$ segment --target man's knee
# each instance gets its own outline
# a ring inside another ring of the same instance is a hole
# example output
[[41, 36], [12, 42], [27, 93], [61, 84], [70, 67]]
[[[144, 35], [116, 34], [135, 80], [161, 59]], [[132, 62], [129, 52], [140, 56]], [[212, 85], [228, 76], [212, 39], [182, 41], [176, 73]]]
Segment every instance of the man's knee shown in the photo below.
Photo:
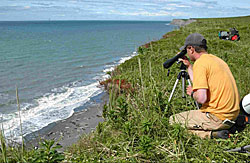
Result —
[[170, 116], [169, 120], [169, 124], [173, 125], [172, 124], [174, 123], [173, 118], [174, 120], [173, 116], [174, 115]]
[[181, 124], [181, 122], [178, 117], [180, 115], [178, 114], [173, 114], [175, 115], [171, 115], [169, 119], [169, 123], [170, 125], [177, 124], [175, 123]]

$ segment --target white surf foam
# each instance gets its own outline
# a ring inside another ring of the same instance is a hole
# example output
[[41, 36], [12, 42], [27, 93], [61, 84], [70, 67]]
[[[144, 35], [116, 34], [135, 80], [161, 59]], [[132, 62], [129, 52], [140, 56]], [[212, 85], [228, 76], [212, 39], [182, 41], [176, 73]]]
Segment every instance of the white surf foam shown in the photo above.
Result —
[[[115, 66], [117, 66], [123, 63], [128, 60], [137, 55], [137, 52], [133, 52], [130, 56], [126, 56], [121, 58], [118, 62], [114, 62], [114, 63], [110, 65], [106, 65], [104, 70], [102, 71], [106, 73], [114, 70]], [[104, 78], [108, 77], [106, 76], [108, 75], [104, 75]]]
[[[21, 109], [21, 117], [23, 132], [24, 136], [28, 134], [41, 129], [51, 123], [70, 117], [73, 113], [75, 108], [81, 106], [85, 103], [90, 100], [90, 97], [97, 95], [102, 92], [101, 88], [98, 88], [99, 83], [96, 82], [89, 85], [77, 87], [69, 87], [65, 86], [62, 88], [58, 88], [65, 90], [59, 93], [57, 92], [48, 94], [36, 100], [38, 105], [35, 107], [27, 110], [25, 107]], [[2, 115], [5, 120], [3, 123], [3, 127], [6, 138], [16, 141], [21, 141], [20, 122], [19, 113], [17, 112], [13, 114]]]
[[[88, 85], [83, 86], [79, 86], [80, 84], [79, 82], [75, 82], [67, 86], [51, 89], [52, 93], [45, 94], [44, 96], [40, 98], [35, 100], [37, 104], [35, 107], [34, 104], [22, 104], [21, 109], [21, 115], [22, 127], [24, 136], [31, 133], [39, 130], [54, 122], [65, 119], [69, 117], [74, 113], [74, 109], [84, 104], [90, 100], [90, 98], [100, 94], [103, 90], [99, 87], [99, 81]], [[9, 140], [19, 142], [21, 141], [21, 136], [20, 123], [19, 112], [8, 114], [1, 114], [0, 117], [3, 122], [2, 124], [5, 136]], [[103, 71], [105, 74], [98, 77], [102, 80], [110, 77], [106, 73], [114, 70], [115, 66], [123, 63], [128, 60], [137, 55], [134, 51], [130, 56], [123, 57], [119, 61], [109, 65], [106, 65]]]

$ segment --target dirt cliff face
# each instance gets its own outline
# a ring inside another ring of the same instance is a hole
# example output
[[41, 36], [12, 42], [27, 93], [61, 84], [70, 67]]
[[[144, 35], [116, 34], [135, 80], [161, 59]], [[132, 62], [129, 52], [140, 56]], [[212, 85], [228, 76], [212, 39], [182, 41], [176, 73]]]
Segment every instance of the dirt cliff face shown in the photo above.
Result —
[[184, 26], [196, 21], [195, 19], [173, 19], [171, 22], [172, 25]]

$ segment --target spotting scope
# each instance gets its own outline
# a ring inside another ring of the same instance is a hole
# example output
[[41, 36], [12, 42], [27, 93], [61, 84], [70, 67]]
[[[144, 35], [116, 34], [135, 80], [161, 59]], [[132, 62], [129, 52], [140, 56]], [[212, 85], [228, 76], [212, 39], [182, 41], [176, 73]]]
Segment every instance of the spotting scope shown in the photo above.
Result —
[[187, 52], [187, 50], [185, 49], [183, 50], [178, 54], [174, 57], [170, 59], [169, 59], [165, 62], [163, 64], [164, 68], [168, 69], [168, 68], [172, 66], [174, 62], [176, 62], [179, 58], [183, 58], [184, 56]]

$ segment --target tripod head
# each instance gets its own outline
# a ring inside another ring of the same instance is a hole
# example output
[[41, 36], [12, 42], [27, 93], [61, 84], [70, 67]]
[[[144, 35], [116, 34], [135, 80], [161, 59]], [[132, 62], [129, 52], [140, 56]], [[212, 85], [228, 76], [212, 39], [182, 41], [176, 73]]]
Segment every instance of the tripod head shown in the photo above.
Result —
[[180, 63], [181, 63], [180, 67], [181, 68], [179, 69], [184, 71], [188, 68], [187, 67], [183, 62], [184, 61], [178, 61], [177, 64]]

